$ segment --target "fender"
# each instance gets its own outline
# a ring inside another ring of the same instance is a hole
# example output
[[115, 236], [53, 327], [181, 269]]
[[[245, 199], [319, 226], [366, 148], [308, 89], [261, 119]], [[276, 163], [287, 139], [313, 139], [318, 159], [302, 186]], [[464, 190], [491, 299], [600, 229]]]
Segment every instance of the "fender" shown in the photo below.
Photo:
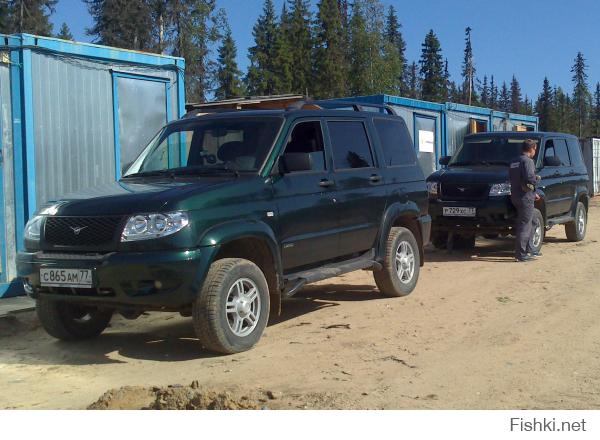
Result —
[[281, 255], [277, 240], [273, 231], [269, 225], [261, 221], [253, 220], [233, 220], [215, 225], [205, 231], [199, 239], [198, 246], [203, 247], [213, 247], [215, 250], [211, 256], [211, 263], [217, 253], [220, 247], [225, 244], [234, 240], [246, 238], [256, 238], [263, 239], [269, 247], [273, 258], [277, 275], [279, 280], [283, 280], [283, 275], [281, 259]]
[[577, 203], [582, 196], [584, 197], [584, 198], [583, 202], [585, 206], [587, 212], [589, 205], [589, 197], [588, 190], [587, 186], [583, 185], [577, 185], [576, 188], [575, 196], [572, 203], [572, 207], [571, 211], [574, 217], [576, 213]]
[[[418, 219], [420, 215], [420, 210], [417, 204], [411, 200], [407, 202], [396, 202], [388, 206], [383, 216], [376, 241], [375, 251], [376, 249], [376, 258], [378, 261], [384, 258], [388, 234], [392, 226], [396, 219], [402, 216], [409, 216], [415, 219]], [[420, 249], [421, 255], [423, 254], [422, 249]]]

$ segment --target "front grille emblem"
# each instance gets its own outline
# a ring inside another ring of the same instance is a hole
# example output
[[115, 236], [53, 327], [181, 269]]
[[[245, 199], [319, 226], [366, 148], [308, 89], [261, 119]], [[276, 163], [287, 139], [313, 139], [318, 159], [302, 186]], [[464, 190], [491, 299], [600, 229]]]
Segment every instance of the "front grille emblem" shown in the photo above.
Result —
[[84, 227], [70, 227], [73, 231], [75, 235], [79, 235], [81, 232], [83, 230], [87, 228], [87, 226], [82, 226]]

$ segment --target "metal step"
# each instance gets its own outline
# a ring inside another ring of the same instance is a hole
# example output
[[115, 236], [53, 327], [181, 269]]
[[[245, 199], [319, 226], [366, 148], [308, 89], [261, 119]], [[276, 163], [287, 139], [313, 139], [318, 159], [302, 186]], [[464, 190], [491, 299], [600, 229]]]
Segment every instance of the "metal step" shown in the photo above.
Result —
[[548, 219], [547, 226], [549, 228], [556, 225], [563, 224], [575, 221], [575, 218], [570, 214], [559, 217], [557, 217]]
[[382, 270], [382, 264], [374, 260], [374, 252], [371, 251], [359, 257], [337, 263], [328, 264], [317, 268], [285, 275], [285, 287], [283, 295], [285, 298], [289, 298], [299, 291], [303, 285], [335, 277], [358, 270], [365, 269]]

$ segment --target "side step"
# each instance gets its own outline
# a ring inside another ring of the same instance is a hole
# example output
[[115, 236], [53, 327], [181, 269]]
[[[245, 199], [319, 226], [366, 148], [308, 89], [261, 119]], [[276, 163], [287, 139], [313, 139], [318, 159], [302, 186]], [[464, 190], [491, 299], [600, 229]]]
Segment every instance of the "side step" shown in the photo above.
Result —
[[333, 263], [317, 268], [309, 270], [293, 273], [285, 276], [285, 287], [283, 295], [284, 298], [289, 298], [299, 291], [304, 285], [341, 275], [358, 270], [365, 269], [382, 270], [382, 264], [374, 260], [374, 253], [371, 251], [366, 254], [356, 258], [337, 263]]
[[559, 217], [553, 218], [548, 220], [548, 228], [552, 227], [556, 225], [563, 224], [571, 222], [572, 222], [576, 219], [570, 214]]

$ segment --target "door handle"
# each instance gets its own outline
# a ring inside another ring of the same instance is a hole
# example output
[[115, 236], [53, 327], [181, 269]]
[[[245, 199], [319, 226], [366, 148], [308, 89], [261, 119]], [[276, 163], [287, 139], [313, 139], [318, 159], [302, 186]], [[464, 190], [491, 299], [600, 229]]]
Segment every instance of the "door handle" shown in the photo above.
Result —
[[320, 186], [325, 188], [333, 186], [336, 183], [332, 180], [326, 179], [321, 179], [319, 183]]
[[382, 177], [379, 175], [374, 174], [369, 177], [369, 181], [372, 183], [376, 183], [381, 181]]

